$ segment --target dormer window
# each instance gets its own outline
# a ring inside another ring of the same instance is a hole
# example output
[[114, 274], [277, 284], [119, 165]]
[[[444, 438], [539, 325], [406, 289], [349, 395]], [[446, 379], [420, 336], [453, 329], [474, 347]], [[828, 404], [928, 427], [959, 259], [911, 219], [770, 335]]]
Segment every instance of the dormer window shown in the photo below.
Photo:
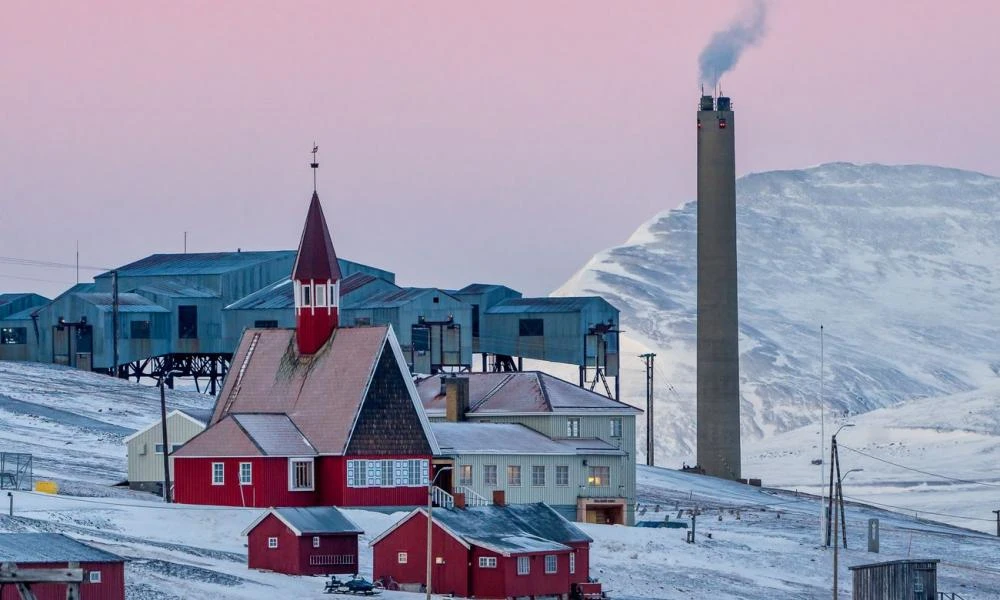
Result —
[[315, 305], [318, 307], [326, 307], [326, 298], [327, 286], [324, 284], [316, 285], [315, 292]]
[[311, 306], [312, 301], [311, 294], [311, 284], [302, 284], [301, 291], [302, 300], [301, 305], [304, 306]]

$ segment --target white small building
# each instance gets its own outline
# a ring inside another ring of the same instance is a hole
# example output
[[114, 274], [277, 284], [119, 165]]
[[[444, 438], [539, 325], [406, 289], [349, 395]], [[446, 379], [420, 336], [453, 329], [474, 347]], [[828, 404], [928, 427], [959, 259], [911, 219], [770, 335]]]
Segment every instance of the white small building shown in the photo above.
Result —
[[[161, 493], [164, 476], [163, 469], [163, 446], [161, 421], [159, 419], [147, 427], [124, 439], [127, 449], [129, 488], [138, 490]], [[204, 431], [211, 416], [211, 410], [200, 410], [187, 409], [171, 411], [167, 416], [167, 435], [171, 454], [177, 450], [195, 436]], [[173, 469], [173, 460], [171, 456], [171, 472]]]

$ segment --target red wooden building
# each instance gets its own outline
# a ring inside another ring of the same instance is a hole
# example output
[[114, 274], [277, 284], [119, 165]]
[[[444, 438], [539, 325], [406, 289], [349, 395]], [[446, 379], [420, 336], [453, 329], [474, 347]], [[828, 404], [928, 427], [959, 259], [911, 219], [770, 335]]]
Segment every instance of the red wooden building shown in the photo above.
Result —
[[337, 328], [340, 272], [318, 196], [313, 193], [293, 273], [297, 322], [296, 329], [246, 329], [232, 359], [232, 368], [219, 395], [209, 427], [174, 453], [175, 500], [182, 503], [264, 507], [281, 506], [385, 506], [416, 505], [425, 502], [432, 456], [439, 451], [397, 339], [389, 326]]
[[248, 567], [294, 575], [354, 574], [358, 573], [358, 536], [364, 532], [335, 507], [295, 507], [271, 509], [261, 515], [243, 531], [243, 535], [248, 536]]
[[[125, 600], [124, 558], [77, 541], [61, 534], [51, 533], [0, 533], [0, 564], [12, 563], [21, 571], [35, 569], [54, 569], [69, 568], [72, 562], [83, 570], [83, 581], [79, 586], [81, 600]], [[47, 583], [29, 585], [37, 600], [65, 600], [67, 596], [67, 584]], [[0, 600], [20, 600], [20, 595], [15, 585], [4, 585], [0, 576]]]
[[[486, 599], [567, 597], [573, 584], [588, 581], [590, 538], [574, 525], [543, 503], [514, 505], [495, 505], [434, 510], [432, 542], [432, 589], [434, 593]], [[427, 533], [426, 509], [415, 510], [373, 541], [373, 575], [375, 579], [390, 576], [402, 585], [417, 586], [425, 581]]]

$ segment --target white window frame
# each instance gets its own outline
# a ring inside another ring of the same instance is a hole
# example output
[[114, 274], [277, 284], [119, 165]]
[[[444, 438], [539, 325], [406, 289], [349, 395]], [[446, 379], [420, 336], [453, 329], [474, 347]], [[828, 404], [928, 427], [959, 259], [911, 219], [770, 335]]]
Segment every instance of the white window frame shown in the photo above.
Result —
[[[521, 465], [508, 465], [507, 470], [507, 485], [510, 487], [520, 487], [522, 484], [522, 470]], [[517, 477], [517, 481], [515, 484], [513, 475], [516, 471]]]
[[100, 584], [102, 580], [102, 576], [101, 571], [88, 571], [88, 582], [92, 584]]
[[495, 569], [497, 566], [497, 558], [490, 556], [480, 556], [479, 559], [479, 568], [488, 568]]
[[[593, 465], [588, 467], [587, 482], [588, 487], [609, 487], [610, 485], [611, 471], [610, 466], [602, 465]], [[594, 483], [598, 480], [598, 476], [594, 474], [597, 469], [601, 469], [602, 471], [608, 473], [606, 477], [600, 479], [600, 483]]]
[[[567, 487], [569, 484], [569, 465], [557, 465], [556, 470], [555, 485], [561, 487]], [[565, 481], [563, 482], [560, 481], [560, 474], [561, 472], [565, 474]]]
[[408, 560], [408, 553], [406, 552], [398, 552], [397, 555], [397, 563], [400, 564], [407, 564]]
[[276, 549], [279, 547], [278, 542], [278, 538], [274, 536], [270, 536], [272, 537], [268, 537], [268, 549]]
[[556, 574], [558, 570], [558, 560], [557, 555], [545, 555], [544, 560], [544, 572], [547, 574]]
[[315, 548], [320, 548], [321, 543], [321, 539], [320, 536], [313, 536], [312, 539], [312, 547]]
[[[252, 462], [239, 462], [239, 482], [241, 486], [252, 485]], [[244, 471], [244, 467], [246, 467], [246, 474]], [[244, 474], [248, 475], [244, 478]]]
[[[289, 458], [288, 463], [288, 491], [315, 491], [315, 464], [313, 458]], [[310, 483], [309, 487], [295, 487], [295, 464], [309, 463]]]
[[621, 438], [623, 435], [623, 419], [620, 417], [612, 417], [610, 420], [610, 438]]
[[571, 417], [567, 419], [567, 437], [572, 438], [579, 438], [581, 434], [580, 435], [581, 425], [581, 419], [578, 417]]
[[473, 467], [470, 463], [464, 465], [460, 465], [459, 478], [459, 485], [470, 487], [473, 485], [474, 478]]
[[212, 462], [212, 486], [220, 486], [225, 485], [225, 471], [223, 462]]
[[[546, 484], [546, 470], [545, 465], [531, 465], [531, 485], [534, 487], [544, 487]], [[536, 478], [536, 474], [541, 473], [540, 483]]]
[[303, 283], [301, 286], [301, 300], [300, 305], [303, 307], [312, 307], [312, 295], [311, 284], [307, 283]]
[[521, 576], [530, 575], [530, 564], [531, 560], [529, 556], [517, 556], [517, 575]]
[[315, 299], [314, 297], [316, 307], [327, 307], [326, 294], [328, 288], [326, 284], [317, 284], [314, 289]]
[[[489, 465], [484, 465], [483, 474], [483, 482], [484, 486], [498, 487], [498, 465], [494, 464]], [[492, 472], [492, 481], [488, 478]]]
[[569, 574], [575, 574], [576, 561], [575, 558], [575, 551], [569, 553]]

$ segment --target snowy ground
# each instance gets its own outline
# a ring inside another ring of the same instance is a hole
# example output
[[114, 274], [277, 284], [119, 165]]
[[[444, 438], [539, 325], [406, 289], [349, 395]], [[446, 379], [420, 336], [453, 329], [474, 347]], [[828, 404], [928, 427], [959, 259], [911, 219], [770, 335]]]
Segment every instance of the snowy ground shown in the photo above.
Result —
[[[109, 430], [109, 425], [129, 430], [149, 423], [159, 414], [156, 390], [65, 369], [0, 363], [0, 450], [36, 451], [41, 472], [60, 481], [63, 495], [51, 496], [30, 492], [14, 492], [14, 517], [0, 516], [0, 531], [60, 531], [126, 557], [129, 599], [213, 598], [322, 598], [322, 581], [247, 570], [242, 530], [258, 514], [255, 510], [162, 504], [152, 496], [109, 487], [125, 475], [124, 447], [120, 441], [127, 431]], [[819, 546], [819, 505], [816, 498], [792, 491], [760, 489], [665, 469], [640, 467], [639, 476], [642, 519], [661, 520], [664, 516], [689, 522], [688, 511], [698, 509], [696, 544], [685, 543], [685, 530], [581, 525], [594, 539], [591, 574], [600, 578], [615, 599], [786, 599], [828, 596], [832, 580], [832, 552]], [[841, 554], [840, 585], [845, 598], [849, 592], [849, 565], [908, 557], [940, 558], [940, 590], [959, 593], [967, 600], [1000, 600], [1000, 537], [853, 504], [847, 508], [848, 548]], [[805, 430], [801, 455], [787, 454], [778, 447], [760, 450], [761, 461], [750, 463], [769, 480], [784, 477], [790, 483], [818, 476]], [[366, 543], [402, 516], [354, 510], [347, 513], [365, 529], [360, 558], [361, 574], [371, 576], [371, 553]], [[867, 519], [881, 518], [881, 554], [864, 551]], [[212, 402], [208, 398], [174, 392], [176, 404], [204, 406]], [[986, 444], [976, 474], [986, 477], [991, 459]], [[989, 398], [972, 396], [966, 411], [992, 404]], [[853, 448], [883, 449], [861, 444], [863, 428], [859, 419]], [[387, 592], [383, 598], [416, 600], [420, 595]], [[939, 453], [947, 444], [924, 444], [925, 454]], [[864, 483], [861, 474], [875, 478], [866, 465], [863, 473], [852, 474], [850, 482]], [[956, 486], [956, 504], [973, 491]], [[62, 461], [60, 452], [68, 447], [70, 460]], [[943, 468], [945, 464], [926, 464], [928, 471]], [[880, 437], [867, 443], [892, 443]], [[952, 449], [951, 457], [966, 456]], [[840, 440], [848, 444], [847, 429]]]

